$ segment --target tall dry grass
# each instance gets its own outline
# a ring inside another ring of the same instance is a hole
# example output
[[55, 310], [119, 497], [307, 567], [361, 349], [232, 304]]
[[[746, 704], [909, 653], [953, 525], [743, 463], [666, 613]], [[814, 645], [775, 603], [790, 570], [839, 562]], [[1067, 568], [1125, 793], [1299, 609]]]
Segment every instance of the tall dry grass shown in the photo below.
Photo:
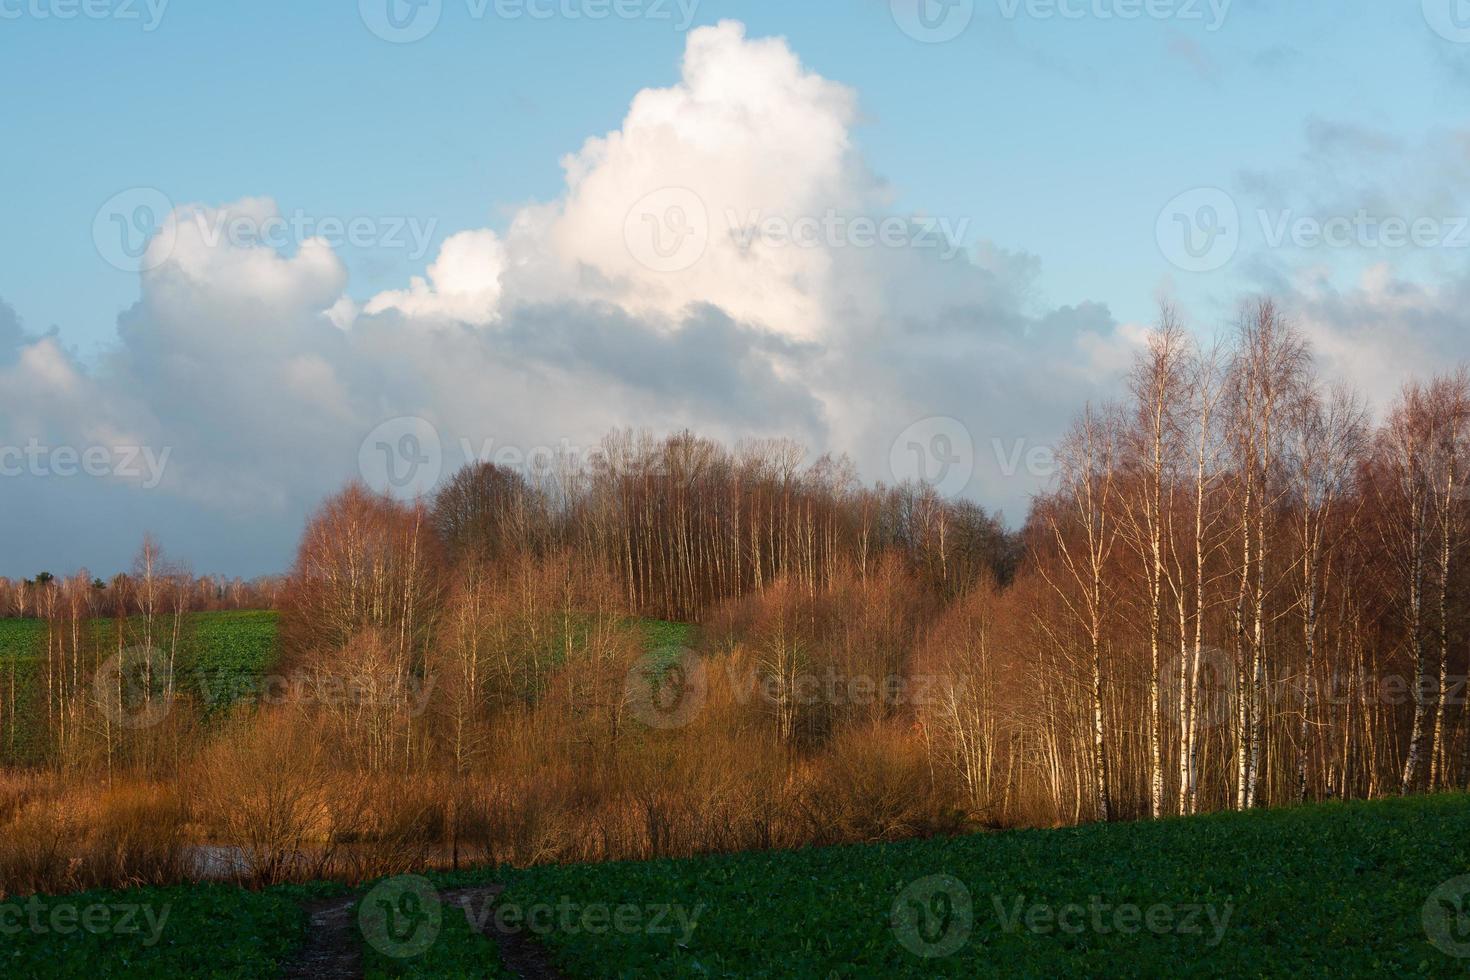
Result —
[[[370, 621], [343, 628], [328, 646], [299, 648], [286, 704], [249, 705], [162, 738], [143, 732], [106, 755], [132, 765], [88, 782], [99, 761], [0, 782], [0, 889], [12, 893], [222, 877], [252, 887], [326, 877], [353, 882], [422, 868], [611, 861], [894, 839], [952, 831], [963, 825], [958, 795], [931, 757], [914, 709], [886, 683], [911, 671], [923, 605], [897, 563], [880, 563], [861, 576], [837, 571], [835, 588], [818, 594], [800, 582], [779, 581], [716, 615], [685, 666], [702, 677], [697, 705], [675, 725], [650, 725], [630, 683], [646, 670], [643, 638], [621, 611], [615, 579], [564, 554], [473, 569], [454, 585], [427, 647]], [[826, 685], [802, 696], [812, 676]]]
[[190, 873], [186, 826], [187, 812], [176, 785], [127, 780], [102, 789], [90, 782], [12, 776], [0, 783], [0, 898], [39, 892], [54, 893], [102, 887], [125, 887], [166, 884], [187, 879]]

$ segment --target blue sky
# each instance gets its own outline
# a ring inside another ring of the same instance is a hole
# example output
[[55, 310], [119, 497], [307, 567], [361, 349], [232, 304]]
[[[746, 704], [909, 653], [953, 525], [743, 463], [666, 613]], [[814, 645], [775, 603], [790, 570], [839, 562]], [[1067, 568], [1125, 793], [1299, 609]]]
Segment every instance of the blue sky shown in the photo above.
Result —
[[[172, 0], [151, 32], [148, 9], [137, 0], [138, 19], [0, 20], [0, 83], [12, 96], [0, 111], [10, 149], [0, 160], [5, 235], [0, 238], [0, 293], [34, 330], [56, 325], [83, 348], [111, 342], [118, 313], [137, 299], [137, 280], [99, 260], [90, 235], [95, 208], [122, 188], [154, 185], [178, 201], [219, 202], [256, 194], [319, 214], [409, 214], [436, 220], [439, 234], [500, 222], [522, 202], [553, 197], [562, 183], [557, 160], [589, 137], [615, 128], [637, 90], [674, 80], [684, 43], [676, 5], [641, 19], [474, 18], [467, 0], [448, 0], [437, 29], [418, 43], [389, 44], [370, 34], [353, 2], [217, 4]], [[696, 25], [739, 17], [754, 35], [783, 34], [811, 69], [856, 88], [862, 100], [861, 147], [906, 208], [970, 218], [976, 233], [1042, 258], [1044, 302], [1107, 301], [1122, 318], [1147, 317], [1160, 281], [1174, 273], [1181, 291], [1212, 300], [1216, 292], [1167, 266], [1154, 240], [1154, 217], [1176, 188], [1229, 185], [1237, 171], [1282, 166], [1304, 151], [1303, 128], [1311, 118], [1344, 119], [1407, 136], [1459, 124], [1467, 88], [1445, 66], [1451, 56], [1413, 2], [1232, 3], [1218, 31], [1205, 5], [1198, 20], [1006, 19], [999, 1], [981, 2], [970, 29], [948, 44], [920, 44], [897, 31], [888, 3], [872, 0], [816, 4], [705, 0], [697, 4]], [[432, 257], [347, 253], [352, 290], [369, 294], [423, 270]]]
[[[737, 19], [749, 40], [780, 37], [805, 71], [851, 91], [856, 101], [846, 134], [857, 172], [872, 177], [859, 206], [948, 219], [974, 251], [1000, 250], [1017, 275], [1009, 301], [1034, 330], [1082, 306], [1102, 310], [1078, 330], [1110, 341], [1151, 318], [1159, 294], [1176, 296], [1203, 332], [1227, 321], [1244, 293], [1303, 289], [1303, 317], [1339, 301], [1375, 265], [1438, 296], [1456, 295], [1470, 248], [1270, 247], [1256, 209], [1322, 218], [1372, 212], [1451, 223], [1463, 212], [1470, 46], [1443, 36], [1470, 19], [1463, 0], [1298, 2], [1155, 0], [1167, 17], [1118, 17], [1131, 0], [1061, 0], [1064, 17], [1048, 1], [976, 0], [968, 28], [941, 44], [908, 37], [888, 0], [809, 3], [703, 0], [694, 6], [692, 28]], [[368, 28], [383, 0], [235, 4], [90, 0], [92, 14], [62, 18], [82, 0], [0, 0], [0, 228], [0, 294], [32, 340], [54, 326], [69, 364], [107, 400], [148, 402], [126, 418], [184, 456], [196, 438], [222, 459], [226, 432], [187, 432], [190, 402], [146, 398], [126, 387], [164, 382], [108, 362], [182, 351], [151, 318], [139, 272], [112, 267], [93, 239], [100, 206], [119, 193], [155, 187], [173, 204], [219, 208], [249, 198], [269, 198], [284, 215], [413, 220], [434, 232], [428, 250], [345, 245], [336, 250], [347, 280], [340, 290], [359, 305], [425, 274], [450, 236], [485, 228], [507, 239], [513, 217], [568, 192], [562, 159], [622, 126], [639, 91], [679, 86], [688, 33], [677, 0], [625, 0], [634, 17], [596, 16], [611, 0], [545, 0], [534, 17], [515, 1], [442, 0], [435, 28], [415, 43], [389, 43]], [[313, 493], [353, 475], [349, 467], [308, 481], [285, 472], [277, 501], [251, 518], [197, 486], [145, 499], [119, 489], [94, 508], [125, 524], [172, 522], [198, 543], [195, 564], [253, 573], [279, 567]], [[1240, 210], [1241, 245], [1227, 264], [1199, 273], [1180, 268], [1159, 238], [1160, 213], [1178, 194], [1220, 187]], [[604, 427], [725, 417], [685, 393], [651, 390], [613, 372], [621, 394]], [[33, 542], [0, 561], [0, 574], [18, 574], [36, 563], [118, 565], [141, 526], [100, 544]], [[821, 408], [791, 424], [864, 460], [882, 458], [820, 393]], [[39, 513], [91, 492], [23, 479], [16, 496]], [[51, 426], [77, 433], [76, 410], [11, 414], [12, 440]], [[966, 487], [1017, 518], [1036, 480]], [[197, 372], [232, 370], [229, 354], [212, 345], [189, 362]], [[389, 401], [364, 381], [341, 383], [354, 405]], [[382, 406], [379, 416], [453, 410], [418, 402]], [[925, 409], [912, 387], [894, 396], [905, 419]], [[755, 323], [760, 314], [741, 315], [695, 289], [684, 295]], [[1405, 368], [1450, 354], [1434, 339]], [[962, 416], [960, 388], [932, 411]], [[1350, 368], [1356, 357], [1328, 336], [1325, 346]], [[1011, 436], [990, 408], [980, 428]], [[1055, 434], [1020, 429], [1017, 437], [1043, 441]], [[813, 326], [796, 339], [831, 343]], [[929, 310], [952, 330], [964, 318]], [[212, 532], [216, 514], [228, 511], [229, 529]], [[622, 303], [631, 318], [648, 313], [635, 302]], [[955, 306], [992, 310], [990, 299]], [[754, 140], [744, 152], [777, 151]]]

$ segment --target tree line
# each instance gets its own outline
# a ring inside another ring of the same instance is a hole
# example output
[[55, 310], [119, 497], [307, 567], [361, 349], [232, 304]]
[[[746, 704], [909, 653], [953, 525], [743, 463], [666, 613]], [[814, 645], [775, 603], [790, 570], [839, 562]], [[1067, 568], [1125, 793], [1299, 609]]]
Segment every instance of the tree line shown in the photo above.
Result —
[[[1014, 592], [1032, 595], [1030, 687], [1009, 746], [1043, 781], [1057, 809], [1069, 798], [1073, 814], [1146, 816], [1463, 786], [1470, 774], [1463, 692], [1465, 603], [1463, 475], [1470, 382], [1462, 369], [1407, 384], [1377, 424], [1360, 395], [1319, 375], [1308, 343], [1271, 301], [1253, 303], [1222, 342], [1202, 346], [1166, 307], [1132, 367], [1126, 399], [1080, 412], [1058, 452], [1059, 484], [1037, 501], [1027, 527], [1027, 565]], [[1067, 694], [1042, 693], [1058, 675], [1074, 679]]]
[[284, 579], [276, 575], [250, 579], [214, 575], [195, 576], [186, 564], [159, 560], [160, 545], [150, 537], [142, 544], [133, 572], [118, 573], [107, 580], [96, 578], [84, 568], [62, 579], [45, 570], [32, 577], [16, 579], [0, 576], [0, 618], [46, 618], [57, 605], [80, 605], [94, 615], [111, 615], [121, 608], [130, 614], [138, 610], [137, 596], [167, 591], [170, 604], [181, 600], [186, 612], [269, 609], [276, 606]]
[[1167, 306], [1140, 346], [1117, 401], [1082, 407], [1055, 451], [1058, 473], [1014, 534], [974, 502], [944, 499], [925, 485], [863, 486], [850, 462], [776, 439], [727, 446], [693, 435], [609, 434], [595, 459], [561, 458], [528, 472], [473, 462], [427, 498], [402, 502], [353, 483], [321, 504], [306, 524], [291, 574], [262, 588], [281, 613], [283, 698], [244, 698], [234, 711], [201, 715], [196, 692], [160, 688], [147, 674], [196, 591], [146, 547], [116, 602], [144, 655], [126, 692], [146, 710], [170, 704], [167, 724], [117, 726], [64, 650], [92, 590], [85, 578], [25, 587], [30, 610], [46, 619], [47, 676], [33, 692], [50, 793], [74, 792], [86, 773], [166, 787], [184, 802], [149, 825], [246, 841], [257, 881], [304, 875], [292, 855], [314, 854], [311, 871], [354, 875], [436, 863], [611, 859], [912, 836], [979, 826], [1054, 825], [1467, 787], [1470, 759], [1464, 687], [1467, 602], [1465, 460], [1470, 379], [1462, 370], [1408, 383], [1378, 418], [1349, 387], [1322, 376], [1304, 336], [1269, 300], [1259, 300], [1216, 340], [1202, 340]]

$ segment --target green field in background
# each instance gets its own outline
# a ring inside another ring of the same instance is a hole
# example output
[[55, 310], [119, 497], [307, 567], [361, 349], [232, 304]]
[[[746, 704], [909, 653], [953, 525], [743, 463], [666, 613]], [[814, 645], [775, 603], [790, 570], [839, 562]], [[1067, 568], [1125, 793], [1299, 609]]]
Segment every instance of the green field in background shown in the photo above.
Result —
[[[257, 680], [272, 668], [278, 655], [278, 614], [270, 611], [224, 611], [187, 614], [181, 627], [175, 677], [177, 689], [194, 696], [207, 714], [231, 704], [257, 687]], [[32, 715], [38, 710], [37, 697], [44, 680], [42, 669], [45, 653], [46, 625], [35, 619], [0, 619], [0, 708], [16, 703], [16, 716], [0, 710], [0, 762], [23, 763], [36, 761], [38, 752]], [[97, 617], [83, 626], [82, 644], [90, 663], [109, 657], [118, 648], [117, 620]], [[155, 623], [155, 646], [166, 651], [171, 641], [172, 617], [160, 616]], [[141, 644], [143, 622], [136, 616], [126, 621], [123, 646]]]

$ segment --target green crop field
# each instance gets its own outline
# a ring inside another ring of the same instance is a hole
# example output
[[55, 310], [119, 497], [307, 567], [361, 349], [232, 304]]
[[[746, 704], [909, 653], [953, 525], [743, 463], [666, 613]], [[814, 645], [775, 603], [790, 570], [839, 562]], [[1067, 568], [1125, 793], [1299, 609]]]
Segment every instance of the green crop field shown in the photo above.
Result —
[[[1470, 797], [1457, 795], [1217, 815], [1149, 823], [1016, 832], [892, 844], [614, 865], [541, 868], [512, 875], [500, 905], [521, 910], [557, 908], [553, 926], [538, 934], [569, 976], [869, 976], [1463, 975], [1470, 963], [1470, 939], [1458, 910], [1470, 894], [1470, 860]], [[403, 964], [374, 960], [388, 976], [470, 975], [491, 949], [456, 923], [420, 960]], [[1446, 929], [1435, 946], [1426, 932], [1426, 902]], [[606, 926], [621, 914], [626, 928]]]
[[44, 640], [44, 625], [40, 620], [24, 619], [0, 619], [0, 663], [10, 660], [34, 656], [39, 646]]
[[44, 641], [44, 624], [36, 620], [22, 619], [0, 619], [0, 706], [16, 705], [15, 713], [5, 712], [0, 724], [0, 762], [31, 757], [34, 753], [34, 729], [30, 723], [30, 710], [38, 693], [37, 688], [38, 679], [34, 667], [36, 652]]
[[192, 641], [183, 679], [209, 709], [227, 706], [238, 696], [252, 689], [254, 682], [274, 665], [277, 656], [278, 614], [267, 611], [196, 613], [191, 619]]
[[695, 628], [692, 624], [655, 620], [643, 620], [641, 624], [645, 633], [647, 649], [655, 652], [688, 647], [693, 641]]
[[[175, 677], [178, 689], [193, 696], [206, 717], [235, 703], [241, 697], [258, 692], [258, 681], [274, 666], [278, 655], [279, 615], [271, 611], [226, 611], [188, 614], [182, 627]], [[0, 619], [0, 692], [8, 702], [13, 678], [19, 717], [13, 727], [7, 717], [0, 732], [0, 760], [30, 761], [33, 747], [27, 718], [32, 709], [46, 637], [45, 623], [34, 619]], [[686, 624], [647, 620], [628, 620], [627, 629], [642, 631], [648, 650], [671, 657], [691, 641], [694, 628]], [[117, 649], [117, 620], [97, 617], [86, 624], [82, 642], [85, 648], [104, 658]], [[545, 662], [556, 663], [564, 653], [564, 645], [553, 637], [546, 640]], [[135, 616], [127, 621], [125, 643], [134, 645], [142, 634], [142, 620]], [[171, 623], [166, 615], [155, 625], [158, 645], [168, 646]], [[582, 631], [591, 627], [576, 624]]]
[[[498, 947], [470, 925], [474, 921], [507, 925], [569, 976], [855, 977], [1086, 976], [1462, 976], [1470, 964], [1470, 936], [1463, 914], [1470, 888], [1470, 796], [1446, 795], [1057, 830], [1020, 831], [924, 841], [641, 863], [494, 870], [387, 880], [363, 891], [349, 936], [369, 977], [507, 976]], [[70, 935], [29, 929], [24, 899], [0, 904], [0, 932], [17, 921], [26, 927], [0, 936], [0, 975], [275, 976], [306, 937], [305, 900], [342, 893], [332, 885], [247, 892], [210, 886], [103, 893], [46, 899], [45, 908], [144, 905], [171, 910], [161, 929]], [[493, 882], [509, 885], [493, 903], [438, 903], [434, 892]], [[390, 916], [369, 943], [357, 922]]]
[[[274, 665], [277, 655], [278, 615], [268, 611], [226, 611], [188, 614], [182, 626], [175, 675], [178, 689], [194, 696], [207, 716], [255, 689], [257, 680]], [[0, 762], [35, 762], [38, 750], [31, 718], [38, 709], [46, 632], [45, 623], [32, 619], [0, 619], [0, 704], [16, 703], [16, 717], [6, 716], [0, 726]], [[93, 658], [104, 659], [117, 649], [117, 620], [99, 617], [85, 624], [82, 645]], [[143, 622], [136, 616], [127, 621], [124, 644], [139, 644]], [[157, 644], [166, 648], [170, 641], [171, 620], [163, 615], [155, 626]]]
[[[226, 611], [187, 614], [182, 632], [182, 648], [189, 658], [189, 665], [208, 670], [227, 670], [259, 673], [269, 667], [275, 657], [278, 614], [268, 611]], [[46, 634], [45, 623], [34, 619], [0, 619], [0, 661], [11, 657], [21, 661], [42, 656]], [[110, 649], [115, 645], [117, 621], [109, 618], [96, 618], [86, 624], [83, 642], [97, 649]], [[155, 626], [158, 644], [167, 644], [170, 618], [160, 615]], [[142, 620], [135, 616], [128, 620], [129, 643], [142, 633]]]
[[343, 890], [335, 885], [285, 887], [257, 893], [219, 884], [188, 887], [134, 889], [0, 902], [0, 976], [23, 978], [37, 977], [92, 978], [133, 976], [162, 977], [269, 977], [279, 975], [279, 965], [303, 941], [307, 924], [302, 904]]

